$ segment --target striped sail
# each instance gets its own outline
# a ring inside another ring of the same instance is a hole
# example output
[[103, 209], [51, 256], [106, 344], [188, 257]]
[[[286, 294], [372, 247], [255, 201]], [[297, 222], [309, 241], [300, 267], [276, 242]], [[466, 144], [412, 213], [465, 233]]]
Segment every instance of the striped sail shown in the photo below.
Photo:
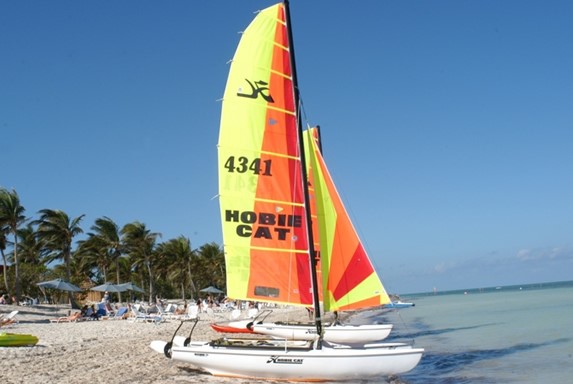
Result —
[[313, 204], [316, 204], [316, 219], [319, 232], [318, 236], [320, 244], [320, 262], [322, 274], [322, 293], [323, 307], [325, 311], [348, 310], [359, 309], [387, 304], [390, 300], [362, 244], [348, 215], [332, 180], [318, 146], [316, 129], [307, 129], [305, 136], [306, 158], [313, 175], [308, 177], [313, 187]]
[[261, 11], [244, 32], [232, 61], [223, 100], [218, 151], [219, 192], [227, 276], [227, 293], [230, 298], [302, 305], [312, 305], [308, 234], [305, 218], [302, 172], [291, 64], [284, 5], [278, 4]]

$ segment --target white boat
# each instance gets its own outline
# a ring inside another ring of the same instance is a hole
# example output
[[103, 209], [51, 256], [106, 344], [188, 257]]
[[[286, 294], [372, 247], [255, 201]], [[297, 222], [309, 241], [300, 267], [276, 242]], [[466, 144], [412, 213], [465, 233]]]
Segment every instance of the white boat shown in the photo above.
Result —
[[[315, 331], [312, 341], [281, 339], [221, 339], [210, 341], [192, 341], [192, 337], [173, 336], [171, 341], [152, 341], [151, 348], [174, 361], [189, 363], [214, 375], [253, 378], [306, 381], [330, 381], [370, 379], [407, 372], [415, 367], [421, 359], [424, 350], [404, 343], [357, 343], [355, 339], [336, 343], [325, 340], [329, 327], [323, 327], [323, 312], [354, 310], [383, 305], [390, 300], [347, 215], [324, 163], [314, 128], [303, 133], [288, 0], [259, 12], [243, 34], [232, 62], [223, 100], [218, 150], [219, 156], [219, 191], [226, 265], [227, 295], [235, 299], [309, 307], [313, 309]], [[365, 326], [352, 326], [354, 330]]]
[[[369, 324], [363, 325], [341, 324], [328, 325], [323, 327], [323, 340], [334, 343], [355, 344], [364, 344], [385, 339], [390, 333], [392, 329], [392, 324]], [[296, 340], [315, 340], [319, 337], [316, 327], [308, 324], [270, 323], [262, 323], [248, 326], [254, 333], [266, 335], [276, 338]]]
[[[265, 310], [258, 316], [252, 319], [234, 320], [230, 321], [211, 323], [212, 329], [220, 333], [245, 334], [258, 334], [280, 339], [313, 341], [319, 338], [316, 326], [310, 323], [292, 322], [269, 322], [264, 320], [273, 311]], [[337, 321], [331, 324], [323, 324], [322, 340], [334, 343], [357, 344], [362, 344], [380, 341], [388, 337], [393, 327], [393, 324], [367, 324], [363, 325], [343, 324]]]
[[[187, 346], [171, 346], [172, 360], [188, 362], [207, 371], [216, 376], [222, 376], [263, 379], [302, 381], [335, 381], [370, 379], [375, 379], [385, 375], [403, 373], [411, 370], [419, 363], [421, 351], [408, 345], [398, 343], [368, 344], [358, 347], [352, 347], [322, 343], [321, 349], [314, 348], [312, 343], [285, 346], [275, 342], [235, 340], [230, 339], [227, 344], [218, 345], [211, 342], [193, 342]], [[162, 354], [167, 342], [153, 341], [151, 347]]]

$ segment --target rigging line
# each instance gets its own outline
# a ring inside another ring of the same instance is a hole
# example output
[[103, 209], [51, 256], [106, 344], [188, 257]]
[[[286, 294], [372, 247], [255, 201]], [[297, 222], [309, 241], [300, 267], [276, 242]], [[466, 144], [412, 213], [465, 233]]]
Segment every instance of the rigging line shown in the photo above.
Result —
[[[402, 326], [404, 326], [405, 329], [407, 333], [408, 334], [412, 335], [412, 332], [411, 332], [407, 322], [405, 321], [400, 312], [400, 309], [395, 309], [393, 310], [397, 311], [397, 315], [401, 322]], [[412, 336], [411, 341], [412, 345], [415, 344], [415, 338], [413, 337]]]
[[302, 96], [299, 96], [299, 112], [301, 116], [301, 117], [306, 124], [307, 128], [309, 128], [312, 126], [309, 121], [304, 104], [302, 100]]

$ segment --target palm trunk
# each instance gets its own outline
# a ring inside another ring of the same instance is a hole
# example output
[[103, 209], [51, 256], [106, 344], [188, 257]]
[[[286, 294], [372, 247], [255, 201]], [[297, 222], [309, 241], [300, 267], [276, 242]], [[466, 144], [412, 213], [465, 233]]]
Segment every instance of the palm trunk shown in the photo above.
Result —
[[[116, 280], [117, 284], [120, 284], [120, 279], [119, 262], [119, 258], [117, 258], [115, 259], [116, 267]], [[118, 292], [118, 296], [119, 302], [122, 302], [121, 292]]]
[[188, 270], [190, 289], [192, 298], [194, 298], [194, 296], [197, 290], [193, 280], [193, 277], [191, 269], [191, 264], [189, 261], [187, 269]]
[[7, 263], [6, 256], [3, 249], [0, 249], [0, 252], [2, 256], [3, 262], [3, 276], [5, 288], [5, 289], [8, 293], [9, 289], [7, 275]]
[[15, 229], [13, 233], [14, 237], [14, 256], [15, 278], [15, 283], [16, 299], [16, 303], [12, 303], [18, 305], [19, 305], [20, 299], [20, 283], [19, 272], [18, 251], [18, 239], [16, 230]]
[[[66, 269], [66, 278], [68, 282], [71, 282], [71, 266], [70, 253], [69, 248], [64, 251], [64, 258]], [[74, 304], [73, 293], [69, 290], [68, 295], [69, 303], [71, 304], [73, 309]]]
[[153, 282], [151, 266], [149, 261], [145, 264], [147, 264], [148, 275], [149, 279], [149, 302], [150, 304], [154, 303], [153, 296], [153, 290], [154, 292], [153, 286]]

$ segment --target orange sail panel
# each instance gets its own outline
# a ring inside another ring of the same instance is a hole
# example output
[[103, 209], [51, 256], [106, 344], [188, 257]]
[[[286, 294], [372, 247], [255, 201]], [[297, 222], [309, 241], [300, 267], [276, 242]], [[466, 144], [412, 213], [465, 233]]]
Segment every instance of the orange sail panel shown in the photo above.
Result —
[[223, 101], [218, 150], [219, 191], [227, 274], [227, 294], [231, 298], [303, 305], [312, 305], [312, 300], [309, 258], [308, 229], [306, 224], [301, 163], [291, 64], [284, 6], [278, 4], [261, 11], [244, 32], [232, 61]]
[[313, 201], [316, 205], [316, 212], [319, 232], [323, 294], [322, 298], [325, 311], [360, 309], [389, 303], [390, 300], [375, 269], [366, 252], [347, 213], [326, 166], [317, 144], [316, 134], [312, 128], [306, 131], [307, 159], [313, 172], [312, 177], [314, 189], [314, 197]]

